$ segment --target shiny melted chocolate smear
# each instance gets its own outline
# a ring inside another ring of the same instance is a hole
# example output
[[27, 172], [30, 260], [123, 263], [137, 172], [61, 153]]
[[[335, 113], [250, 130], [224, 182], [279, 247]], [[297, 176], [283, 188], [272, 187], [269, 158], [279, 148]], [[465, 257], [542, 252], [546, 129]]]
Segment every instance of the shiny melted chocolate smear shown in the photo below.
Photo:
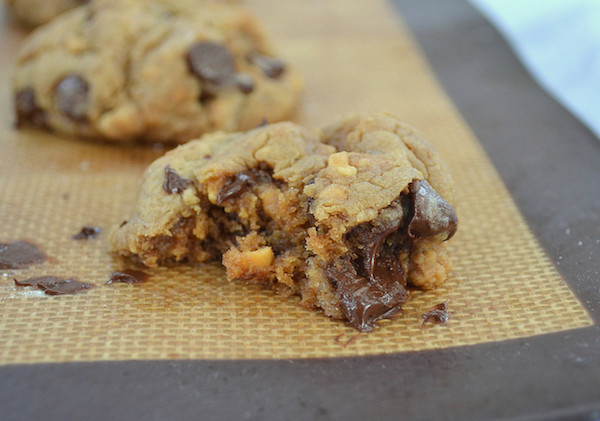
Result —
[[108, 280], [105, 284], [107, 285], [119, 282], [124, 283], [131, 284], [129, 285], [135, 284], [144, 283], [150, 278], [149, 274], [140, 270], [130, 269], [123, 269], [125, 270], [116, 271], [111, 274]]
[[[344, 314], [354, 327], [363, 333], [373, 330], [375, 321], [390, 317], [399, 311], [408, 298], [410, 293], [406, 290], [407, 276], [399, 257], [402, 251], [410, 251], [414, 238], [440, 236], [440, 240], [446, 240], [454, 235], [457, 227], [457, 217], [451, 205], [447, 202], [424, 180], [416, 180], [409, 187], [409, 193], [398, 198], [388, 208], [395, 217], [382, 218], [376, 223], [367, 222], [354, 228], [346, 237], [356, 258], [352, 259], [348, 255], [334, 261], [325, 268], [325, 274], [336, 287], [337, 294]], [[439, 309], [429, 317], [443, 317], [443, 309]]]
[[39, 276], [19, 281], [15, 279], [14, 281], [17, 286], [32, 286], [44, 291], [48, 295], [59, 295], [72, 294], [92, 288], [93, 284], [78, 281], [76, 278], [65, 279], [54, 276]]
[[168, 165], [165, 168], [165, 178], [163, 184], [163, 190], [169, 194], [181, 194], [187, 188], [192, 185], [192, 181], [187, 179], [182, 178], [179, 174]]
[[244, 189], [264, 182], [269, 182], [273, 180], [269, 170], [261, 168], [253, 168], [236, 174], [228, 180], [226, 182], [223, 187], [219, 191], [217, 197], [217, 204], [220, 205], [228, 199], [236, 197], [242, 193]]
[[398, 312], [409, 296], [406, 286], [406, 274], [398, 257], [402, 248], [407, 247], [410, 241], [407, 237], [398, 231], [402, 223], [402, 218], [395, 220], [389, 221], [376, 227], [369, 223], [361, 224], [348, 234], [348, 241], [354, 245], [354, 250], [358, 257], [353, 261], [348, 257], [343, 258], [328, 266], [325, 271], [329, 280], [336, 284], [338, 297], [345, 315], [354, 327], [363, 333], [374, 329], [374, 322], [381, 319], [390, 317]]
[[46, 260], [47, 256], [35, 245], [26, 241], [13, 241], [15, 242], [4, 243], [0, 243], [0, 269], [20, 269], [28, 267], [33, 264], [40, 263]]

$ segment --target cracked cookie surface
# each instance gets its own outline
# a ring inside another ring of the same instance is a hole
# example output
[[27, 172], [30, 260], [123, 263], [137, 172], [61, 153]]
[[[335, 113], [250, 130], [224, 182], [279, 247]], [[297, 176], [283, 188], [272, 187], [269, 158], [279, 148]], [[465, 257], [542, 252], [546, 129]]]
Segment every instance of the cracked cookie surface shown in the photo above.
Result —
[[289, 117], [298, 102], [304, 84], [298, 73], [275, 55], [261, 26], [243, 5], [232, 2], [213, 2], [198, 0], [96, 0], [73, 9], [33, 32], [19, 52], [13, 81], [16, 127], [31, 126], [79, 136], [101, 138], [112, 141], [183, 142], [216, 130], [245, 130], [256, 126], [265, 120], [275, 122]]
[[228, 278], [265, 283], [283, 294], [298, 294], [306, 307], [322, 309], [328, 316], [348, 320], [357, 330], [370, 331], [378, 319], [390, 317], [399, 311], [410, 295], [409, 286], [427, 289], [439, 286], [448, 276], [450, 265], [445, 243], [457, 229], [457, 218], [452, 206], [453, 180], [434, 149], [412, 129], [388, 114], [374, 113], [341, 119], [322, 130], [310, 130], [288, 122], [259, 127], [244, 133], [215, 133], [176, 148], [154, 162], [146, 171], [131, 218], [111, 232], [110, 239], [114, 250], [119, 254], [135, 256], [148, 266], [181, 262], [198, 262], [221, 259]]

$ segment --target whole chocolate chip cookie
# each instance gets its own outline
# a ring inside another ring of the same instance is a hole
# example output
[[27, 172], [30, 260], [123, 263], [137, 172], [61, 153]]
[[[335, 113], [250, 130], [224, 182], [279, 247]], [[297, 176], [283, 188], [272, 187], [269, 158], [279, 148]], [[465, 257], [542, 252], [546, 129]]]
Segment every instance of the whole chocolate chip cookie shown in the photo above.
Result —
[[31, 26], [37, 26], [48, 22], [63, 12], [88, 2], [90, 0], [5, 0], [13, 15], [20, 21]]
[[375, 321], [396, 314], [409, 297], [408, 285], [427, 289], [437, 287], [447, 279], [450, 265], [445, 243], [457, 230], [457, 218], [452, 206], [453, 180], [436, 152], [412, 129], [388, 114], [375, 113], [342, 119], [322, 130], [309, 130], [287, 122], [259, 127], [244, 133], [215, 133], [181, 146], [155, 161], [146, 171], [133, 214], [127, 222], [113, 229], [109, 238], [116, 253], [136, 256], [149, 267], [169, 262], [200, 262], [221, 258], [228, 278], [262, 282], [283, 293], [301, 295], [304, 306], [322, 309], [328, 316], [345, 319], [360, 331], [373, 330]]
[[298, 102], [303, 83], [300, 76], [273, 53], [262, 28], [243, 5], [233, 2], [214, 2], [199, 0], [93, 0], [88, 4], [69, 11], [34, 32], [20, 51], [14, 76], [14, 101], [17, 127], [31, 126], [74, 135], [101, 138], [121, 142], [134, 140], [182, 143], [206, 133], [221, 129], [229, 131], [244, 130], [257, 126], [264, 120], [275, 122], [289, 117]]

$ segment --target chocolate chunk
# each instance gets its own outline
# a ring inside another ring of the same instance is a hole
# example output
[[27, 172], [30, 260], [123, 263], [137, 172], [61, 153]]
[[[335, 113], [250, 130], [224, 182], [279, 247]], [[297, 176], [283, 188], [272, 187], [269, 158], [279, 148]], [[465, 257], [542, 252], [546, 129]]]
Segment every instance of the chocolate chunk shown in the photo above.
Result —
[[410, 184], [409, 190], [413, 198], [413, 214], [408, 227], [408, 234], [412, 237], [428, 237], [440, 235], [444, 236], [446, 240], [452, 237], [457, 229], [458, 218], [452, 206], [437, 193], [426, 180], [416, 180]]
[[65, 279], [53, 276], [41, 276], [19, 281], [14, 279], [16, 286], [31, 286], [36, 287], [44, 291], [48, 295], [58, 295], [71, 294], [92, 288], [92, 284], [81, 282], [74, 278], [69, 279]]
[[28, 125], [39, 128], [45, 128], [47, 125], [46, 114], [44, 110], [38, 106], [35, 97], [35, 91], [31, 88], [24, 88], [16, 93], [15, 98], [15, 107], [17, 120], [16, 123], [16, 127], [22, 127]]
[[57, 107], [61, 112], [75, 122], [82, 123], [87, 121], [89, 87], [86, 81], [78, 75], [74, 74], [70, 74], [62, 79], [56, 86], [54, 99]]
[[190, 180], [182, 178], [179, 174], [168, 165], [165, 168], [165, 179], [163, 183], [163, 190], [169, 194], [180, 194], [194, 183]]
[[260, 54], [255, 54], [251, 56], [250, 60], [257, 65], [266, 76], [270, 78], [277, 79], [284, 73], [285, 69], [285, 64], [279, 59], [270, 57]]
[[46, 255], [35, 245], [25, 241], [15, 241], [8, 243], [0, 243], [0, 269], [18, 269], [25, 268], [33, 264], [42, 262], [46, 259]]
[[268, 118], [264, 117], [263, 118], [260, 123], [255, 127], [259, 128], [257, 127], [263, 127], [269, 124]]
[[254, 168], [236, 174], [228, 180], [226, 182], [223, 187], [219, 190], [217, 197], [217, 204], [220, 205], [228, 199], [236, 197], [242, 193], [245, 188], [265, 182], [273, 181], [270, 170], [259, 168]]
[[249, 75], [240, 73], [236, 75], [236, 84], [242, 93], [247, 94], [251, 93], [254, 89], [254, 82], [250, 76]]
[[101, 228], [93, 226], [83, 226], [79, 232], [70, 238], [80, 240], [85, 239], [93, 239], [99, 236], [102, 231]]
[[371, 282], [366, 278], [359, 275], [348, 257], [339, 259], [325, 268], [325, 273], [329, 281], [336, 285], [336, 292], [344, 315], [355, 328], [362, 332], [373, 331], [375, 321], [392, 316], [401, 310], [401, 306], [408, 299], [409, 293], [401, 283], [391, 284], [389, 289], [384, 289], [379, 285]]
[[423, 329], [429, 321], [432, 320], [440, 324], [446, 324], [450, 318], [450, 314], [447, 310], [447, 301], [437, 305], [430, 311], [422, 315], [423, 319], [422, 325]]
[[224, 46], [215, 42], [205, 41], [203, 42], [197, 42], [189, 48], [186, 56], [188, 65], [191, 72], [198, 78], [207, 83], [205, 90], [215, 90], [222, 86], [232, 83], [235, 78], [235, 59], [231, 52]]
[[335, 286], [342, 310], [347, 319], [360, 331], [373, 331], [375, 321], [390, 317], [399, 311], [410, 295], [406, 288], [407, 276], [400, 259], [401, 252], [410, 248], [411, 240], [406, 233], [404, 219], [403, 203], [407, 199], [401, 196], [391, 204], [385, 217], [374, 223], [366, 222], [356, 227], [346, 235], [346, 240], [351, 248], [351, 252], [329, 265], [325, 271], [327, 277]]
[[117, 271], [113, 272], [106, 283], [107, 285], [118, 282], [121, 282], [129, 284], [136, 284], [145, 282], [149, 279], [150, 275], [145, 272], [139, 270], [131, 269], [123, 269], [125, 270]]

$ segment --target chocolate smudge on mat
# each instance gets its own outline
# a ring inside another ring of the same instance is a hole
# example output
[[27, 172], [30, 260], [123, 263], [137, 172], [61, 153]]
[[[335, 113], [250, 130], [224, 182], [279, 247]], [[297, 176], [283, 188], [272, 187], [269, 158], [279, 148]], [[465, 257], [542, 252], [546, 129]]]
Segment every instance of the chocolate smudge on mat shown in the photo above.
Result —
[[92, 239], [96, 238], [101, 234], [102, 230], [101, 228], [93, 226], [85, 226], [81, 228], [81, 229], [78, 233], [72, 236], [71, 238], [77, 240], [83, 240]]
[[45, 261], [48, 257], [36, 245], [24, 240], [20, 240], [7, 243], [0, 243], [0, 269], [20, 269], [28, 267], [31, 265]]
[[105, 285], [109, 285], [118, 282], [130, 284], [130, 285], [135, 284], [144, 283], [150, 278], [149, 274], [140, 270], [130, 269], [126, 269], [119, 271], [114, 271], [110, 276], [107, 282], [105, 282]]
[[445, 325], [450, 319], [450, 314], [447, 310], [448, 308], [447, 301], [436, 305], [433, 309], [426, 313], [422, 314], [423, 320], [421, 328], [424, 328], [429, 321], [433, 321], [439, 324]]
[[36, 287], [44, 292], [48, 295], [62, 295], [75, 293], [92, 288], [94, 286], [89, 283], [81, 282], [75, 278], [66, 279], [54, 276], [40, 276], [38, 277], [29, 278], [21, 281], [14, 279], [15, 285], [20, 287], [27, 286]]

